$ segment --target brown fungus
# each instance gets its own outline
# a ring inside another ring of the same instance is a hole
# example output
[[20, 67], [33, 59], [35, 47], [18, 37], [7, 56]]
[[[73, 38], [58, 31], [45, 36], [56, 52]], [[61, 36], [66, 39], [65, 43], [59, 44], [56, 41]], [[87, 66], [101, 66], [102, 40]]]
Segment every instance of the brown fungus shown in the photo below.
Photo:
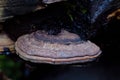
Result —
[[17, 43], [16, 41], [15, 47], [18, 55], [25, 60], [37, 63], [42, 63], [59, 64], [66, 64], [77, 63], [90, 61], [94, 59], [99, 56], [101, 52], [100, 48], [93, 43], [89, 41], [81, 41], [79, 36], [73, 33], [68, 32], [68, 31], [63, 30], [57, 35], [48, 35], [46, 32], [42, 31], [37, 31], [30, 34], [24, 35], [18, 38]]
[[107, 16], [108, 21], [109, 20], [114, 17], [116, 17], [119, 21], [120, 19], [120, 9], [118, 9], [116, 10]]
[[7, 49], [8, 49], [12, 52], [16, 51], [14, 49], [14, 43], [8, 36], [5, 32], [1, 32], [3, 33], [0, 33], [0, 52], [2, 52], [6, 50]]
[[13, 41], [9, 38], [8, 34], [5, 33], [2, 29], [3, 27], [1, 23], [0, 26], [0, 55], [2, 51], [3, 52], [7, 50], [8, 52], [8, 50], [12, 52], [14, 52], [15, 51], [14, 46], [14, 41]]

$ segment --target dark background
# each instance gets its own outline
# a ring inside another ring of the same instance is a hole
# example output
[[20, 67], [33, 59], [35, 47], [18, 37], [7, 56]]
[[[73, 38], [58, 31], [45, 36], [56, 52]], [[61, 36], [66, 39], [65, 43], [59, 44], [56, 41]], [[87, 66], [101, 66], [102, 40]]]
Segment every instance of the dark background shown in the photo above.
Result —
[[[65, 29], [72, 32], [77, 33], [81, 32], [80, 35], [84, 41], [85, 40], [88, 39], [93, 42], [101, 48], [102, 52], [100, 56], [95, 60], [93, 62], [73, 64], [67, 65], [59, 65], [41, 64], [37, 64], [25, 61], [20, 58], [15, 54], [10, 54], [4, 57], [8, 59], [3, 60], [3, 64], [7, 62], [12, 60], [14, 63], [14, 65], [12, 64], [12, 69], [8, 66], [7, 68], [7, 63], [4, 67], [4, 72], [8, 77], [13, 78], [16, 80], [120, 80], [120, 36], [120, 20], [118, 20], [115, 18], [114, 18], [109, 22], [105, 25], [102, 25], [99, 22], [96, 24], [101, 26], [99, 28], [95, 27], [95, 31], [96, 29], [98, 31], [94, 33], [94, 30], [89, 32], [89, 23], [88, 21], [85, 25], [86, 17], [82, 17], [82, 14], [84, 14], [80, 12], [80, 17], [79, 17], [78, 16], [79, 13], [75, 13], [76, 9], [75, 11], [73, 10], [71, 14], [75, 17], [77, 16], [78, 17], [78, 18], [71, 22], [69, 18], [65, 13], [64, 7], [58, 7], [60, 6], [64, 6], [60, 4], [55, 7], [53, 5], [45, 10], [41, 10], [39, 14], [39, 12], [34, 13], [34, 15], [29, 14], [20, 16], [16, 16], [15, 18], [8, 20], [4, 23], [3, 22], [4, 27], [4, 31], [6, 31], [9, 36], [15, 41], [20, 36], [27, 33], [30, 33], [39, 29], [45, 29], [46, 31], [50, 31], [52, 29], [54, 34], [55, 33], [59, 33], [59, 29], [61, 29], [62, 28], [58, 26], [61, 26]], [[82, 18], [83, 18], [84, 21], [82, 23], [81, 19], [79, 22], [79, 18]], [[93, 37], [90, 38], [91, 35], [87, 35], [91, 32]], [[18, 63], [20, 63], [19, 66], [15, 67], [14, 66]], [[17, 74], [20, 74], [20, 76], [16, 78]], [[9, 75], [5, 73], [7, 72], [8, 73], [9, 71]], [[42, 26], [42, 28], [41, 28], [40, 23]], [[49, 26], [50, 26], [50, 28], [46, 27]], [[61, 14], [61, 10], [63, 10], [62, 12]], [[84, 16], [88, 16], [87, 14]], [[68, 24], [69, 22], [70, 24], [70, 25]], [[54, 7], [55, 9], [52, 8]], [[81, 31], [76, 31], [79, 30]], [[85, 33], [88, 32], [87, 34]]]

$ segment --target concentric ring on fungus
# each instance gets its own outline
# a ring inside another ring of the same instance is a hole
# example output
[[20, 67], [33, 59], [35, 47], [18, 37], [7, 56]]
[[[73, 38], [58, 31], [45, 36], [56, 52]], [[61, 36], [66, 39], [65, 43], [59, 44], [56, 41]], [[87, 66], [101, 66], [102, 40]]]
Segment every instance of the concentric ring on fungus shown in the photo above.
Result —
[[59, 64], [68, 64], [84, 62], [91, 61], [93, 60], [100, 55], [101, 51], [99, 47], [93, 43], [89, 41], [81, 41], [79, 36], [73, 33], [68, 32], [68, 31], [63, 30], [57, 35], [49, 35], [45, 32], [44, 31], [40, 31], [34, 32], [31, 34], [24, 35], [18, 38], [17, 42], [15, 43], [15, 47], [18, 55], [25, 60], [37, 63], [42, 63]]

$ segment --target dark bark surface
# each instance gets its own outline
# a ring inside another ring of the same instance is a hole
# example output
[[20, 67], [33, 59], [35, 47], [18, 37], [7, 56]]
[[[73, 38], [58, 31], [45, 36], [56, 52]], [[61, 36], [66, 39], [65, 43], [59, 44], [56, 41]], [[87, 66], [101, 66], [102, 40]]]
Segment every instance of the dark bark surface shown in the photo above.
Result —
[[69, 31], [77, 34], [80, 35], [83, 40], [85, 40], [90, 39], [96, 36], [96, 34], [101, 28], [106, 27], [106, 26], [108, 22], [107, 18], [108, 14], [109, 14], [113, 11], [119, 8], [120, 1], [118, 0], [99, 0], [95, 1], [91, 0], [67, 0], [69, 1], [57, 3], [48, 5], [48, 6], [46, 9], [42, 10], [32, 13], [24, 15], [18, 16], [13, 17], [15, 18], [10, 19], [5, 22], [4, 30], [9, 34], [13, 36], [14, 36], [14, 40], [15, 40], [20, 36], [24, 34], [29, 33], [31, 32], [39, 29], [47, 31], [50, 34], [56, 34], [60, 33], [61, 29], [65, 29]]
[[0, 0], [0, 21], [2, 21], [8, 18], [10, 18], [16, 15], [24, 14], [30, 12], [34, 11], [38, 5], [42, 4], [42, 1], [38, 0]]

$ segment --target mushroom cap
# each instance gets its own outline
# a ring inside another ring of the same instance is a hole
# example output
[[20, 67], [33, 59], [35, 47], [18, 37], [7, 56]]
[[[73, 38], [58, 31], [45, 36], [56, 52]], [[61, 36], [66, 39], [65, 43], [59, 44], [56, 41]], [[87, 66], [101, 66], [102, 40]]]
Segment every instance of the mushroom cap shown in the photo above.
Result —
[[31, 34], [24, 35], [18, 38], [17, 42], [15, 44], [15, 48], [16, 50], [18, 55], [25, 60], [37, 63], [42, 63], [59, 64], [66, 64], [77, 63], [90, 61], [94, 59], [100, 55], [101, 51], [99, 47], [93, 43], [89, 41], [81, 41], [79, 36], [73, 33], [68, 32], [63, 30], [62, 32], [57, 35], [49, 35], [43, 31], [40, 31], [34, 32]]
[[5, 48], [6, 49], [9, 49], [11, 51], [15, 51], [14, 46], [14, 42], [10, 39], [6, 33], [2, 32], [1, 34], [0, 32], [0, 52], [3, 52]]

